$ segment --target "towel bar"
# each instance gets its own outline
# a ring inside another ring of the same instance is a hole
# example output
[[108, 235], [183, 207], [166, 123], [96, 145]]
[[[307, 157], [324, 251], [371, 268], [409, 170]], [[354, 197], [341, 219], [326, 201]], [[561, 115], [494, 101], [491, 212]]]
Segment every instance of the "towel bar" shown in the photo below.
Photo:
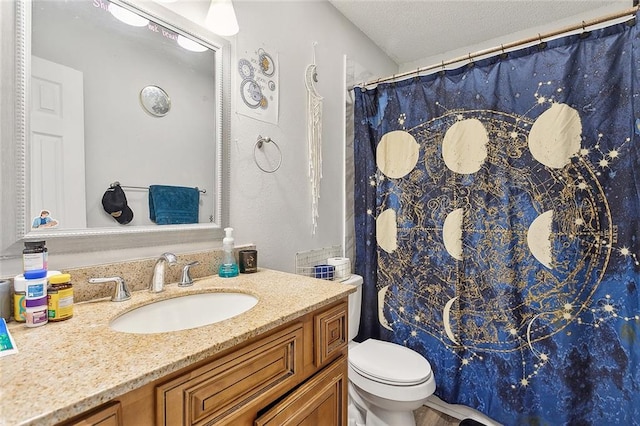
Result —
[[[116, 181], [110, 184], [110, 188], [112, 188], [116, 186], [121, 186], [119, 187], [125, 188], [138, 189], [149, 190], [149, 187], [133, 186], [123, 185], [119, 183], [121, 182]], [[199, 192], [204, 194], [206, 193], [206, 189], [199, 189], [197, 186], [196, 188]]]

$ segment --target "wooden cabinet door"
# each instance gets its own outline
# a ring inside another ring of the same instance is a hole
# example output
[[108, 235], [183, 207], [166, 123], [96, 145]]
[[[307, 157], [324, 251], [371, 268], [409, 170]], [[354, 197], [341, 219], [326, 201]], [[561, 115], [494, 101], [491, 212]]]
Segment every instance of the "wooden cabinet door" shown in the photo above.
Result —
[[336, 358], [348, 346], [348, 303], [344, 302], [328, 310], [322, 312], [314, 316], [314, 345], [315, 351], [314, 358], [316, 367], [320, 367], [329, 361]]
[[64, 422], [64, 426], [123, 426], [123, 423], [121, 411], [121, 404], [117, 400], [106, 405], [68, 422]]
[[345, 426], [347, 422], [347, 356], [342, 356], [317, 374], [256, 420], [254, 426], [291, 426], [295, 425], [306, 426]]

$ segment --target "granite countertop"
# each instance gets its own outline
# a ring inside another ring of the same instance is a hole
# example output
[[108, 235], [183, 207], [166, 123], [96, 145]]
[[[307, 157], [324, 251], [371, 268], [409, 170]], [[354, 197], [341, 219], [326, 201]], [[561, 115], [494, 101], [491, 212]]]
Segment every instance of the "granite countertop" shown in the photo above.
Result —
[[[27, 328], [21, 323], [12, 322], [8, 324], [19, 353], [0, 358], [0, 425], [44, 425], [56, 423], [95, 407], [111, 399], [213, 355], [348, 295], [355, 290], [353, 286], [270, 270], [260, 269], [257, 273], [245, 274], [232, 278], [209, 277], [196, 280], [192, 287], [180, 288], [174, 283], [166, 286], [164, 292], [155, 294], [144, 291], [133, 292], [131, 300], [115, 303], [107, 298], [74, 304], [74, 318], [35, 328]], [[249, 311], [218, 323], [189, 330], [155, 334], [132, 334], [113, 331], [108, 326], [110, 320], [122, 313], [149, 302], [198, 292], [221, 291], [226, 289], [256, 295], [260, 302]]]

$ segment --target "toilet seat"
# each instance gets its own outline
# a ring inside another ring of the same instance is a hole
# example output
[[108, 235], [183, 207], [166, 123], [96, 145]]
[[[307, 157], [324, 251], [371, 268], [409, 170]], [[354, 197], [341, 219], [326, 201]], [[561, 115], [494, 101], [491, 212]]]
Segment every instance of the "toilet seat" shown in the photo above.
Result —
[[395, 386], [413, 386], [421, 384], [431, 379], [432, 375], [431, 367], [428, 361], [415, 351], [397, 344], [373, 339], [368, 339], [349, 350], [348, 362], [351, 368], [360, 375], [370, 380], [380, 383]]

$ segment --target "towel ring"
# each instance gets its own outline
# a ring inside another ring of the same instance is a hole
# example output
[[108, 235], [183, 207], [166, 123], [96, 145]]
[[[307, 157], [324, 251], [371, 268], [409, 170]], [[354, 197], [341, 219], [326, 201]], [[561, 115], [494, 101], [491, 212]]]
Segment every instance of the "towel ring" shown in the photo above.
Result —
[[[254, 147], [253, 153], [254, 161], [258, 168], [266, 173], [273, 173], [279, 169], [282, 163], [282, 153], [280, 148], [277, 143], [268, 137], [263, 137], [260, 135], [258, 135], [257, 141]], [[277, 150], [279, 154], [279, 159], [278, 163], [274, 168], [270, 170], [264, 168], [258, 163], [256, 155], [256, 149], [261, 149], [265, 143], [273, 143]]]

